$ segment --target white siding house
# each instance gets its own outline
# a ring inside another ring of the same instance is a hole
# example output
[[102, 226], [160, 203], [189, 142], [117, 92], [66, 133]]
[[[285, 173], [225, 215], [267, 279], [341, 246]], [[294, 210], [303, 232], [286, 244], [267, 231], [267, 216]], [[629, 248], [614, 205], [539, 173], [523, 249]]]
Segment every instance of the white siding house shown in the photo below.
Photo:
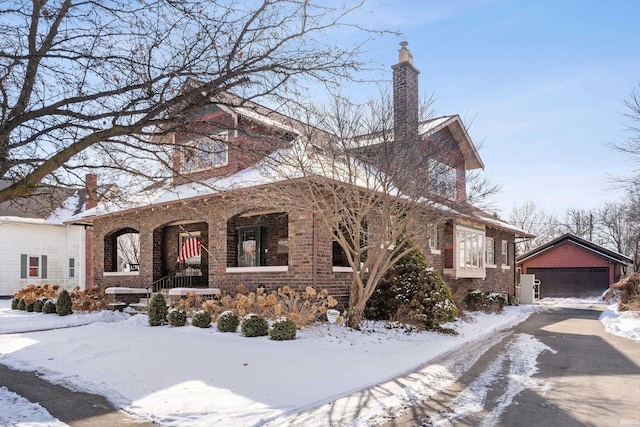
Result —
[[84, 289], [85, 285], [85, 256], [86, 252], [85, 241], [85, 226], [50, 223], [43, 219], [0, 216], [0, 297], [12, 296], [18, 290], [28, 285], [58, 284], [62, 287], [70, 290], [77, 286]]

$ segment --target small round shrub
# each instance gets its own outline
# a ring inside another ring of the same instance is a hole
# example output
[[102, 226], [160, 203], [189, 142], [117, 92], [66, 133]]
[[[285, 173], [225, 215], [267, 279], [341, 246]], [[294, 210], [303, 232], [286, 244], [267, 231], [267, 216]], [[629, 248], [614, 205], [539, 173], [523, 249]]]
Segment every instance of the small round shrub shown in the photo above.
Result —
[[225, 311], [218, 317], [217, 324], [217, 329], [222, 332], [235, 332], [237, 329], [240, 322], [239, 316], [235, 313], [231, 311]]
[[25, 302], [25, 310], [28, 312], [34, 312], [34, 303], [36, 302]]
[[500, 294], [487, 293], [479, 290], [469, 290], [463, 301], [468, 311], [482, 311], [488, 313], [497, 313], [501, 312], [506, 302]]
[[17, 298], [13, 298], [11, 304], [11, 309], [14, 310], [18, 310], [18, 306], [20, 301], [21, 300]]
[[69, 315], [73, 313], [72, 308], [72, 301], [70, 296], [67, 290], [63, 289], [58, 298], [56, 304], [56, 311], [59, 316], [64, 316]]
[[159, 293], [155, 293], [151, 298], [149, 303], [148, 314], [148, 318], [150, 326], [160, 326], [166, 324], [167, 319], [168, 311], [165, 300], [163, 295]]
[[209, 312], [204, 310], [201, 310], [194, 313], [192, 319], [192, 325], [197, 327], [204, 328], [209, 328], [211, 324], [212, 320], [211, 316]]
[[241, 330], [244, 336], [249, 337], [255, 337], [264, 336], [268, 335], [269, 330], [269, 326], [267, 320], [255, 314], [250, 314], [245, 316], [242, 322], [241, 326]]
[[183, 309], [179, 308], [174, 308], [168, 311], [167, 320], [170, 325], [176, 327], [185, 326], [187, 319], [186, 313]]
[[296, 338], [297, 327], [294, 321], [285, 317], [281, 317], [275, 321], [269, 329], [269, 335], [272, 340], [292, 340]]
[[48, 300], [43, 304], [42, 313], [47, 314], [55, 314], [56, 312], [56, 301], [54, 300]]
[[21, 298], [19, 301], [18, 305], [18, 309], [21, 310], [26, 310], [26, 303], [24, 298]]
[[46, 299], [37, 299], [34, 303], [34, 311], [37, 312], [42, 312], [44, 304], [46, 301]]

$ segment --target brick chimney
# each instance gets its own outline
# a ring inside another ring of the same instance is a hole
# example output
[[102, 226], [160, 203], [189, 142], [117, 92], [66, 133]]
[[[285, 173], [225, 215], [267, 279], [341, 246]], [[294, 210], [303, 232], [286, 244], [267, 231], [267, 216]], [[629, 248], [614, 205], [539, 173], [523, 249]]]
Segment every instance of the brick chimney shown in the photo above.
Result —
[[86, 174], [85, 179], [85, 209], [90, 209], [97, 206], [98, 199], [97, 188], [97, 174]]
[[399, 56], [399, 62], [391, 67], [393, 71], [394, 125], [394, 140], [399, 141], [406, 140], [412, 136], [417, 134], [418, 129], [419, 105], [418, 80], [419, 70], [413, 64], [413, 56], [407, 48], [408, 42], [404, 41], [400, 43]]

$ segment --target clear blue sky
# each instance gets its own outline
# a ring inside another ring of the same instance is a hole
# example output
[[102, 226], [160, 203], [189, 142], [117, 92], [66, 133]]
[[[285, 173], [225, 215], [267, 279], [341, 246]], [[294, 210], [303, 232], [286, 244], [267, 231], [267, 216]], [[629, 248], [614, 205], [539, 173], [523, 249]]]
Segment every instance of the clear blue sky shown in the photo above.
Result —
[[414, 57], [414, 64], [420, 71], [420, 92], [436, 93], [436, 115], [459, 114], [465, 121], [485, 163], [487, 174], [504, 189], [495, 199], [496, 210], [506, 218], [513, 207], [527, 200], [533, 200], [548, 211], [561, 213], [568, 208], [593, 208], [620, 197], [623, 193], [612, 189], [607, 176], [630, 172], [633, 165], [606, 145], [626, 138], [623, 101], [634, 86], [640, 83], [640, 1], [602, 1], [446, 0], [429, 1], [389, 0], [372, 0], [367, 8], [374, 13], [364, 13], [359, 17], [368, 25], [402, 31], [403, 37], [388, 37], [372, 44], [372, 56], [388, 70], [385, 78], [391, 79], [390, 66], [397, 62], [398, 43], [405, 38]]

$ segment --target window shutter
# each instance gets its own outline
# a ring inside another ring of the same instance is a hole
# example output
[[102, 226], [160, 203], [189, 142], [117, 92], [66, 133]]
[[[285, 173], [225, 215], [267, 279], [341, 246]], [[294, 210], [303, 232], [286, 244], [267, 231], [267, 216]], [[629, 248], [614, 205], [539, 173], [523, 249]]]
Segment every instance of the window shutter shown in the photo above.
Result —
[[41, 278], [46, 279], [47, 277], [47, 257], [46, 255], [42, 255], [41, 258]]
[[27, 277], [28, 259], [28, 255], [26, 254], [21, 254], [20, 257], [21, 257], [20, 266], [20, 275], [21, 279], [26, 279]]

